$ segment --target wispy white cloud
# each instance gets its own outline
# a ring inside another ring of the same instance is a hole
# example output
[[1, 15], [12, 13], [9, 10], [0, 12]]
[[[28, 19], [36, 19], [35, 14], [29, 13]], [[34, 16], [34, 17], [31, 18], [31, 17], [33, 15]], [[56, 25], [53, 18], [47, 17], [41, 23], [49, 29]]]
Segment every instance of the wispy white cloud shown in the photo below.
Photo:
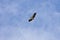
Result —
[[49, 39], [54, 40], [55, 40], [54, 34], [53, 34], [49, 32], [47, 32], [41, 29], [35, 29], [27, 28], [15, 27], [6, 27], [3, 29], [2, 27], [0, 33], [1, 34], [0, 38], [2, 40], [1, 38], [3, 38], [5, 40], [51, 40]]

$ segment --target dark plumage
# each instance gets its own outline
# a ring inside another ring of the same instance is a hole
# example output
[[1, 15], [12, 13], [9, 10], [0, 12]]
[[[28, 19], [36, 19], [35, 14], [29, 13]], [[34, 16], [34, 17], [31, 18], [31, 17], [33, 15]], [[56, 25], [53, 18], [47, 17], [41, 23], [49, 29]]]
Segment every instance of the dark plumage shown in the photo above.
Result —
[[36, 14], [35, 12], [29, 20], [28, 19], [29, 22], [33, 20], [35, 18]]

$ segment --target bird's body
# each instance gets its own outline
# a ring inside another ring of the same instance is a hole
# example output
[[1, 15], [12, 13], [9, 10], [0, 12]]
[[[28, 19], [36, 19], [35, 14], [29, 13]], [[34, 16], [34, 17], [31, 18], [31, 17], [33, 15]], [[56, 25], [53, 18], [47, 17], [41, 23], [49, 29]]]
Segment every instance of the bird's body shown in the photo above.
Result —
[[35, 18], [36, 14], [35, 12], [28, 21], [30, 22], [31, 21]]

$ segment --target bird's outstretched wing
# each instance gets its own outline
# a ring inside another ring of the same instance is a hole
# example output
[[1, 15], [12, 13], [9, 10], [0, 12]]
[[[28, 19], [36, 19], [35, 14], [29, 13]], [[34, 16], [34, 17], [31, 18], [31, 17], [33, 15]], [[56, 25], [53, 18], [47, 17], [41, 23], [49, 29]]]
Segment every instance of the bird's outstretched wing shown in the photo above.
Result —
[[35, 18], [36, 14], [36, 12], [35, 12], [28, 21], [30, 22], [31, 21]]

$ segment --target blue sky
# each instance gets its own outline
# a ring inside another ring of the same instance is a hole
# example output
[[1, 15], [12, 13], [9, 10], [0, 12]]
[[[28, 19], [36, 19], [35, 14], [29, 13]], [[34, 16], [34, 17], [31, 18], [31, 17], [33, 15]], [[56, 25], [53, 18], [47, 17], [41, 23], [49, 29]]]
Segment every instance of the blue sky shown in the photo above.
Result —
[[[60, 0], [0, 0], [0, 40], [60, 40]], [[32, 22], [28, 22], [28, 20], [35, 11], [37, 14], [35, 18]]]

